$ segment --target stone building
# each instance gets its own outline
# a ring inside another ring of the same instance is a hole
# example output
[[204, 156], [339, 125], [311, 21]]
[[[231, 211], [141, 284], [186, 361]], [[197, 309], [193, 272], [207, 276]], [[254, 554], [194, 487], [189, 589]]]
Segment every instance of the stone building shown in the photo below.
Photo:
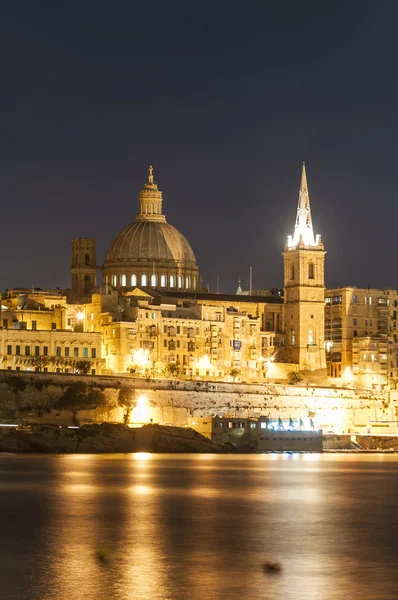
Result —
[[172, 365], [178, 366], [178, 373], [182, 378], [221, 379], [237, 379], [251, 381], [262, 381], [269, 376], [269, 364], [278, 350], [276, 339], [282, 336], [281, 332], [275, 331], [275, 323], [280, 323], [282, 301], [281, 297], [257, 298], [240, 298], [236, 296], [199, 294], [194, 298], [175, 298], [171, 292], [165, 295], [150, 294], [138, 288], [120, 295], [102, 285], [92, 296], [92, 303], [85, 305], [85, 327], [102, 332], [103, 352], [107, 370], [111, 373], [124, 373], [130, 370], [155, 377]]
[[8, 290], [3, 295], [1, 303], [0, 352], [0, 364], [2, 369], [22, 371], [37, 371], [74, 373], [78, 361], [87, 361], [87, 367], [92, 374], [101, 373], [103, 363], [100, 333], [84, 331], [75, 305], [68, 305], [64, 293], [52, 290], [47, 290]]
[[348, 382], [355, 381], [359, 384], [367, 386], [397, 382], [397, 326], [398, 296], [396, 290], [384, 290], [368, 288], [349, 287], [326, 289], [325, 294], [325, 342], [328, 370], [328, 376], [335, 378], [340, 378]]

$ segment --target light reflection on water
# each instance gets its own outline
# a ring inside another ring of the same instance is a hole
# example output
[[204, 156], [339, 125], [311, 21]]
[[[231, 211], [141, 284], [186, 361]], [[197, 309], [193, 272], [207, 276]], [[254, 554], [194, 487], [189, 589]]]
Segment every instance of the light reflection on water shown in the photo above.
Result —
[[[348, 596], [374, 600], [396, 600], [398, 596], [398, 510], [398, 457], [391, 455], [167, 455], [143, 455], [0, 456], [0, 600], [106, 600], [110, 599], [163, 600], [241, 599], [288, 600], [339, 600]], [[261, 567], [265, 559], [280, 561], [284, 569], [280, 576], [265, 576]], [[106, 560], [98, 560], [98, 550], [104, 553]]]

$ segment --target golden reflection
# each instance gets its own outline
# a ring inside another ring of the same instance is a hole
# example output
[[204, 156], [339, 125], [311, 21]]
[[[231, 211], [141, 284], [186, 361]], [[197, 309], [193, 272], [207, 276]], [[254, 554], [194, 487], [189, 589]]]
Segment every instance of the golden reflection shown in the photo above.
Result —
[[152, 454], [147, 452], [137, 452], [130, 455], [133, 460], [140, 461], [147, 461], [152, 458]]
[[130, 486], [129, 490], [133, 493], [137, 495], [148, 495], [153, 494], [153, 488], [150, 486], [139, 484], [131, 486]]

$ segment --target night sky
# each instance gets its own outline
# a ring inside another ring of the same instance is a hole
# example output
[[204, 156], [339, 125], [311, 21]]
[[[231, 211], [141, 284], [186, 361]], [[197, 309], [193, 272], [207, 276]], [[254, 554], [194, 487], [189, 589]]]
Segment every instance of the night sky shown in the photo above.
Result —
[[322, 1], [167, 1], [63, 2], [3, 1], [0, 10], [0, 195], [1, 201], [0, 288], [69, 286], [70, 240], [74, 237], [95, 237], [98, 242], [98, 264], [102, 264], [110, 240], [138, 213], [138, 193], [146, 178], [148, 164], [153, 164], [168, 221], [182, 231], [194, 249], [204, 281], [214, 290], [218, 273], [222, 292], [235, 292], [237, 279], [246, 287], [251, 264], [256, 288], [283, 286], [282, 253], [286, 236], [293, 233], [302, 161], [306, 162], [314, 231], [321, 234], [327, 250], [326, 286], [398, 287], [396, 236], [398, 217], [398, 75], [398, 3], [393, 0]]

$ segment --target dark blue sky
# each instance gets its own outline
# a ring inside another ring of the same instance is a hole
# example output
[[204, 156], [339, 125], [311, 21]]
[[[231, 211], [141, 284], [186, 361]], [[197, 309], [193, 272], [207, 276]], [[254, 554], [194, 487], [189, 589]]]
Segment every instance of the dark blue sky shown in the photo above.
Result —
[[193, 246], [204, 280], [214, 289], [219, 272], [221, 291], [234, 291], [239, 277], [245, 285], [252, 264], [255, 287], [282, 286], [282, 256], [286, 235], [293, 232], [302, 160], [306, 162], [315, 233], [321, 233], [327, 250], [326, 285], [398, 286], [396, 266], [398, 90], [397, 63], [398, 49], [398, 4], [392, 0], [323, 1], [225, 1], [69, 2], [3, 2], [0, 11], [0, 189], [2, 226], [0, 240], [0, 286], [69, 286], [70, 240], [74, 237], [95, 237], [98, 241], [98, 263], [102, 263], [109, 242], [138, 213], [137, 195], [145, 180], [148, 163], [153, 163], [168, 220], [182, 231]]

